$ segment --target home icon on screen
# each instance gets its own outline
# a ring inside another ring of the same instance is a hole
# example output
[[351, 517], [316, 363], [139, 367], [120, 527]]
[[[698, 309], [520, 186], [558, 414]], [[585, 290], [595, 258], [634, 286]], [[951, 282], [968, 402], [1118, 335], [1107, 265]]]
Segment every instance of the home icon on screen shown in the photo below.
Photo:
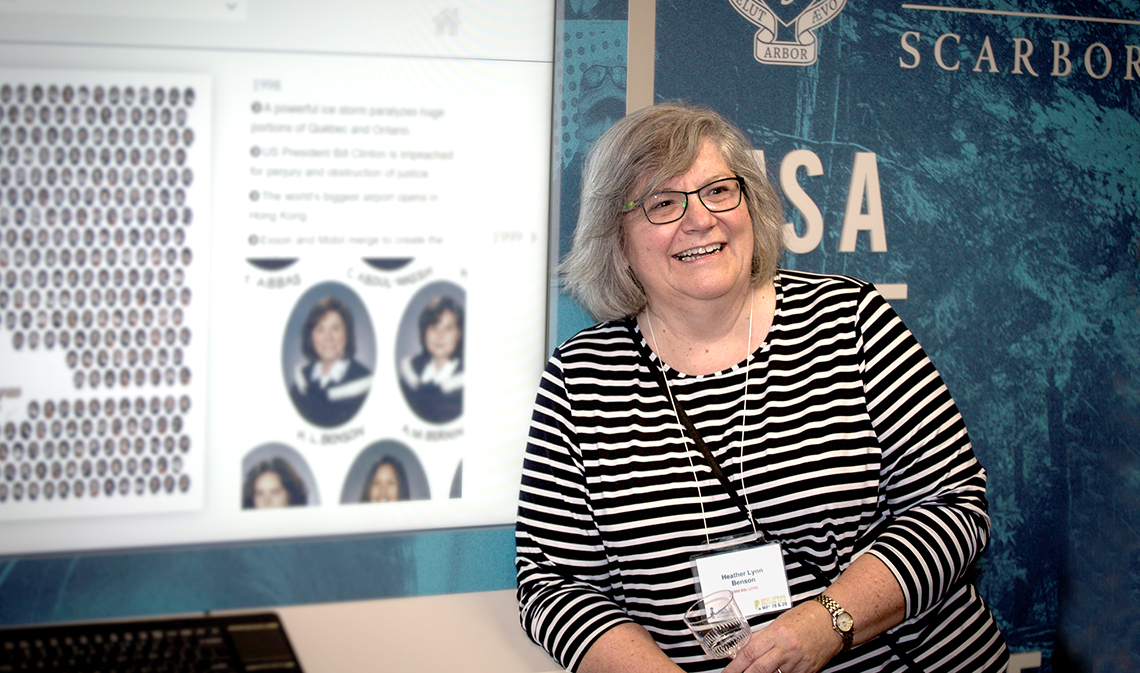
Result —
[[447, 34], [455, 37], [458, 33], [459, 25], [458, 8], [451, 7], [445, 9], [438, 14], [434, 19], [437, 35], [442, 35]]

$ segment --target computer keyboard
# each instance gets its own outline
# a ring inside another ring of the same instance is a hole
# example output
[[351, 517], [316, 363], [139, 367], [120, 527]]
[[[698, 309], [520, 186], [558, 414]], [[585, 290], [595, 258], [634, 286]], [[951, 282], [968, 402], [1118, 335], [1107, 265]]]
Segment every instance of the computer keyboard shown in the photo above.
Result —
[[36, 672], [114, 673], [251, 672], [302, 671], [279, 617], [272, 613], [227, 616], [211, 615], [183, 618], [159, 618], [117, 622], [106, 621], [75, 624], [58, 624], [0, 629], [0, 673]]

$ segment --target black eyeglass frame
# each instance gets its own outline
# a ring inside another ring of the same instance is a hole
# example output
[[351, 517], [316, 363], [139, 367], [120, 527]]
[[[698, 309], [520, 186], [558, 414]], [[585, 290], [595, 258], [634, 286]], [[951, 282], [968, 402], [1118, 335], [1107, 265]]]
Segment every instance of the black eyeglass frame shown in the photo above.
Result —
[[[688, 209], [689, 195], [696, 195], [704, 207], [711, 212], [721, 213], [733, 210], [743, 203], [746, 186], [743, 178], [738, 176], [732, 176], [725, 178], [718, 178], [692, 191], [666, 190], [656, 192], [637, 202], [628, 202], [622, 211], [622, 215], [630, 213], [636, 208], [640, 207], [645, 215], [647, 221], [655, 225], [661, 225], [670, 224], [683, 218]], [[654, 222], [645, 206], [645, 201], [660, 194], [678, 194], [683, 196], [684, 202], [680, 214], [675, 218], [662, 222]], [[716, 209], [709, 207], [700, 196], [700, 192], [712, 185], [725, 181], [734, 181], [738, 183], [740, 190], [738, 201], [732, 207]]]

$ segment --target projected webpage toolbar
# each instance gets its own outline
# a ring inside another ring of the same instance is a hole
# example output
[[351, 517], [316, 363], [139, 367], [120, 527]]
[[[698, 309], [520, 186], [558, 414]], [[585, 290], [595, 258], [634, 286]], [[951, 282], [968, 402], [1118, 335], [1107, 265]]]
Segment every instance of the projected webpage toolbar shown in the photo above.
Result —
[[0, 4], [7, 17], [0, 32], [0, 301], [0, 554], [130, 548], [506, 524], [512, 521], [533, 392], [545, 360], [553, 5], [529, 3], [238, 3], [240, 18], [133, 15], [64, 11], [70, 4], [46, 1]]

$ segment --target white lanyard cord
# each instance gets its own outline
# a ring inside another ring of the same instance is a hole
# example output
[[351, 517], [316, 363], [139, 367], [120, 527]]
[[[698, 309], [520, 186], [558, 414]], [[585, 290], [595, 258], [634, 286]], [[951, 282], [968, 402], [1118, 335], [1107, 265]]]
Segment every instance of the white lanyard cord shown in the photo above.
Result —
[[[703, 525], [705, 530], [706, 544], [711, 547], [711, 540], [709, 535], [705, 510], [699, 481], [692, 458], [692, 452], [688, 450], [689, 439], [682, 422], [663, 366], [663, 359], [656, 339], [648, 305], [646, 311], [646, 321], [657, 357], [658, 365], [665, 383], [665, 388], [685, 446], [687, 455], [698, 493], [698, 501], [701, 508]], [[744, 359], [745, 373], [743, 404], [741, 419], [740, 459], [741, 469], [741, 490], [744, 491], [745, 504], [748, 508], [748, 518], [753, 529], [754, 535], [759, 536], [754, 517], [751, 514], [750, 505], [744, 483], [744, 458], [745, 426], [749, 377], [754, 306], [754, 299], [750, 303], [748, 335]]]
[[747, 401], [752, 352], [751, 347], [753, 320], [754, 300], [750, 305], [749, 325], [748, 336], [744, 361], [745, 375], [742, 403], [740, 430], [740, 447], [739, 451], [740, 465], [741, 490], [744, 496], [746, 506], [748, 510], [748, 517], [755, 535], [759, 537], [755, 519], [752, 513], [747, 490], [745, 486], [745, 466], [744, 455], [747, 412]]

